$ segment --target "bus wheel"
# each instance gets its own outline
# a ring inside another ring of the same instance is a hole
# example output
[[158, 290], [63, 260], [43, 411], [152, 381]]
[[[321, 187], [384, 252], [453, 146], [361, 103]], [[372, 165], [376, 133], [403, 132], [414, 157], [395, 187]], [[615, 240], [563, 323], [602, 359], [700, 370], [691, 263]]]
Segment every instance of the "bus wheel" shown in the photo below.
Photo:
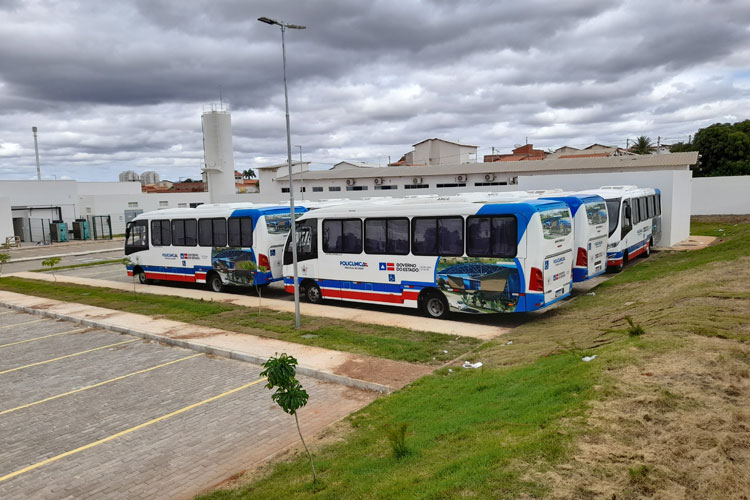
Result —
[[640, 255], [644, 258], [648, 258], [650, 256], [651, 250], [652, 242], [650, 239], [649, 242], [647, 244], [646, 248], [642, 254]]
[[323, 299], [322, 293], [319, 286], [315, 282], [309, 281], [303, 284], [304, 295], [308, 302], [315, 304], [319, 304], [322, 303]]
[[152, 280], [147, 278], [144, 270], [140, 268], [138, 268], [136, 272], [136, 275], [140, 284], [151, 284]]
[[424, 313], [430, 318], [441, 319], [445, 318], [449, 312], [448, 302], [443, 294], [438, 292], [432, 292], [425, 296], [422, 302], [423, 307], [422, 308]]
[[607, 269], [611, 272], [614, 273], [618, 273], [622, 271], [624, 267], [625, 261], [625, 256], [623, 256], [623, 260], [617, 265], [611, 266]]
[[214, 292], [218, 293], [223, 291], [224, 285], [220, 276], [216, 273], [212, 273], [208, 280], [209, 289]]

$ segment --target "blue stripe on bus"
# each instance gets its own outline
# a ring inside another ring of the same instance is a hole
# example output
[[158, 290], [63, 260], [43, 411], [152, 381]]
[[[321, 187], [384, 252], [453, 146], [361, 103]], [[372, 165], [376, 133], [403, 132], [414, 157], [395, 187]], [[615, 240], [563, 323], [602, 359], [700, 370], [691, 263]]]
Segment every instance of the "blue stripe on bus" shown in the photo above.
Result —
[[585, 281], [588, 277], [588, 269], [586, 268], [575, 268], [574, 266], [573, 271], [573, 281], [576, 282], [580, 282]]

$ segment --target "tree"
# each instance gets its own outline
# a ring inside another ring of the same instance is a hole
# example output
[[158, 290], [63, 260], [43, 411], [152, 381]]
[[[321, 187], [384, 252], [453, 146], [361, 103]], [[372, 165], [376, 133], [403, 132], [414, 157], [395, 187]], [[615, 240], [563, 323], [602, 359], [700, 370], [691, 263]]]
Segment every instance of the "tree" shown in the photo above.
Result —
[[313, 475], [313, 483], [317, 481], [316, 473], [311, 454], [302, 436], [296, 411], [307, 404], [309, 396], [295, 377], [296, 373], [297, 360], [292, 356], [283, 353], [269, 359], [262, 365], [264, 369], [259, 376], [267, 377], [268, 383], [264, 386], [269, 389], [277, 388], [271, 399], [280, 406], [283, 411], [294, 416], [300, 438], [308, 455]]
[[645, 136], [641, 136], [636, 139], [634, 145], [630, 148], [633, 153], [643, 155], [650, 154], [654, 151], [654, 147], [650, 138], [650, 137]]
[[51, 257], [42, 261], [42, 265], [45, 267], [49, 267], [53, 275], [54, 280], [56, 284], [56, 281], [55, 268], [61, 261], [61, 257]]
[[0, 253], [0, 274], [2, 274], [2, 269], [3, 265], [10, 261], [10, 254], [6, 253]]
[[252, 179], [256, 178], [256, 175], [254, 171], [255, 170], [249, 169], [242, 171], [242, 175], [244, 179]]
[[695, 176], [719, 176], [746, 175], [750, 174], [750, 119], [733, 124], [723, 123], [717, 123], [700, 130], [696, 133], [693, 145], [701, 155], [699, 165], [695, 172]]
[[696, 148], [693, 143], [689, 143], [677, 142], [670, 147], [670, 153], [688, 152], [692, 151], [696, 151]]

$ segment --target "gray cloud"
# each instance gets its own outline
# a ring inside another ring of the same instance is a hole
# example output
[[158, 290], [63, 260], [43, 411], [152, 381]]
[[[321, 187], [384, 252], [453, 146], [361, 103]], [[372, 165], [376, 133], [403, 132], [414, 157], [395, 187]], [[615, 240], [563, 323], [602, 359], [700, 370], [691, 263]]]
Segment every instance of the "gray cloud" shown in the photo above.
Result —
[[284, 160], [285, 144], [280, 29], [257, 22], [257, 17], [266, 16], [308, 26], [308, 30], [286, 32], [293, 143], [303, 145], [303, 155], [321, 168], [346, 158], [383, 162], [397, 158], [420, 140], [436, 136], [480, 145], [480, 153], [528, 141], [545, 148], [598, 142], [624, 145], [625, 139], [643, 134], [677, 141], [713, 122], [748, 118], [750, 85], [748, 41], [750, 8], [745, 1], [699, 2], [662, 2], [657, 6], [644, 0], [602, 0], [503, 2], [478, 0], [456, 3], [445, 0], [357, 2], [326, 0], [292, 3], [274, 1], [140, 0], [113, 3], [0, 0], [3, 22], [0, 26], [0, 168], [5, 178], [29, 178], [35, 174], [31, 125], [39, 126], [43, 172], [86, 180], [115, 178], [120, 169], [156, 169], [164, 178], [197, 177], [202, 153], [200, 114], [206, 105], [217, 102], [220, 91], [232, 112], [237, 167], [241, 169]]

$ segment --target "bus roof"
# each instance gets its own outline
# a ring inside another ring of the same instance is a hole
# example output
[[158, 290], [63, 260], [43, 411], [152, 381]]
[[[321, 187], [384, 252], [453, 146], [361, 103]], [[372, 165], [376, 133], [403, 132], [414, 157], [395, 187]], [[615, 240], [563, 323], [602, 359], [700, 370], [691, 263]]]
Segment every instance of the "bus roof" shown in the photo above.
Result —
[[[169, 218], [170, 219], [184, 218], [188, 219], [195, 218], [218, 217], [253, 217], [254, 220], [263, 215], [290, 213], [289, 206], [277, 205], [266, 205], [246, 203], [232, 203], [230, 204], [214, 204], [204, 205], [194, 208], [175, 208], [158, 210], [142, 213], [135, 217], [134, 220]], [[295, 206], [295, 213], [303, 213], [308, 210], [303, 206]]]
[[539, 199], [561, 201], [565, 203], [570, 207], [572, 216], [575, 216], [579, 207], [583, 204], [595, 202], [603, 202], [606, 200], [597, 194], [589, 193], [571, 193], [573, 194], [563, 193], [563, 194], [552, 196], [545, 196]]

